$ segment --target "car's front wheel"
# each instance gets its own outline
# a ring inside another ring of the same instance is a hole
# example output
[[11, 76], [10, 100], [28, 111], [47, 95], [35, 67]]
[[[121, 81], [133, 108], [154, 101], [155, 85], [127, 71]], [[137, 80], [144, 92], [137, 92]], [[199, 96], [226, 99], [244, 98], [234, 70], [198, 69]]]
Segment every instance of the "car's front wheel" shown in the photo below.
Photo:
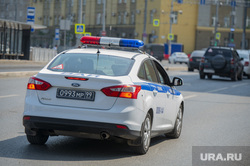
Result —
[[168, 133], [165, 134], [166, 137], [175, 138], [179, 138], [180, 134], [181, 134], [183, 119], [183, 115], [182, 104], [179, 108], [179, 109], [175, 123], [174, 130], [173, 128], [172, 132]]
[[27, 135], [27, 140], [28, 140], [30, 144], [41, 145], [45, 144], [47, 141], [49, 137], [49, 135], [38, 134], [34, 136], [30, 135]]
[[149, 148], [151, 139], [151, 115], [148, 113], [142, 125], [141, 134], [141, 141], [140, 145], [135, 147], [135, 152], [139, 154], [146, 154]]

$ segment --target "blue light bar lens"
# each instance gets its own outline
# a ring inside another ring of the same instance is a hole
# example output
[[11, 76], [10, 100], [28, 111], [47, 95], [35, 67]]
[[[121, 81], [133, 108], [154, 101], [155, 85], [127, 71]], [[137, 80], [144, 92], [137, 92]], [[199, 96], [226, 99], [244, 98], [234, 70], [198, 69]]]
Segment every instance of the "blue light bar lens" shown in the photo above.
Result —
[[121, 39], [119, 43], [119, 46], [122, 47], [133, 47], [138, 48], [143, 46], [144, 45], [143, 41], [139, 40], [131, 39]]

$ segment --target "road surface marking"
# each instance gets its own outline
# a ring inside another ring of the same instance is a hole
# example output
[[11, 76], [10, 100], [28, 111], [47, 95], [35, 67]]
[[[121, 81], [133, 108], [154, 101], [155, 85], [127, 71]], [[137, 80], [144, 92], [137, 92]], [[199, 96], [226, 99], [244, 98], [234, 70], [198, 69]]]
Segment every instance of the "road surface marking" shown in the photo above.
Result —
[[244, 83], [240, 84], [231, 86], [234, 88], [240, 86], [249, 85], [247, 83]]
[[7, 98], [19, 96], [20, 95], [14, 94], [12, 95], [0, 96], [0, 100], [2, 98]]
[[224, 87], [226, 88], [217, 89], [205, 92], [208, 93], [216, 92], [228, 89], [228, 87]]
[[198, 96], [196, 95], [192, 95], [184, 97], [184, 99], [187, 99], [192, 98]]

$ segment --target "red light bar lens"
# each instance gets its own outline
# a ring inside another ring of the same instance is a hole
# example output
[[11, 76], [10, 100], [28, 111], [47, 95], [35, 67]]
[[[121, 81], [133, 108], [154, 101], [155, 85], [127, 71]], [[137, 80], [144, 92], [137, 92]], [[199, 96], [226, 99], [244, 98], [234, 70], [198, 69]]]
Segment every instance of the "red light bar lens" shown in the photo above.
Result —
[[100, 45], [100, 38], [102, 37], [96, 37], [88, 36], [84, 36], [79, 40], [84, 44], [89, 44]]
[[66, 79], [75, 80], [87, 81], [88, 79], [87, 78], [83, 78], [73, 77], [65, 77]]

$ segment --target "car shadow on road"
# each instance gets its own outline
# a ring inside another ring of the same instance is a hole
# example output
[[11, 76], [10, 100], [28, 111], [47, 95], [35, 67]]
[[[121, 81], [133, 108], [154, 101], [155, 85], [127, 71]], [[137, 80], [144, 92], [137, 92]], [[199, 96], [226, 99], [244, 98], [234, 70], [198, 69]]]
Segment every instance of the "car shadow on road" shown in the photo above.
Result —
[[[113, 141], [98, 140], [84, 139], [80, 138], [59, 136], [60, 137], [50, 137], [48, 141], [45, 145], [30, 145], [26, 139], [26, 136], [17, 136], [17, 137], [1, 141], [0, 142], [1, 151], [0, 152], [0, 157], [5, 158], [25, 159], [34, 160], [39, 160], [62, 161], [92, 161], [117, 159], [124, 158], [128, 158], [132, 156], [136, 156], [138, 155], [132, 151], [134, 150], [125, 143], [120, 143]], [[162, 136], [151, 139], [151, 147], [155, 145], [159, 144], [164, 141], [166, 141], [166, 138]]]

